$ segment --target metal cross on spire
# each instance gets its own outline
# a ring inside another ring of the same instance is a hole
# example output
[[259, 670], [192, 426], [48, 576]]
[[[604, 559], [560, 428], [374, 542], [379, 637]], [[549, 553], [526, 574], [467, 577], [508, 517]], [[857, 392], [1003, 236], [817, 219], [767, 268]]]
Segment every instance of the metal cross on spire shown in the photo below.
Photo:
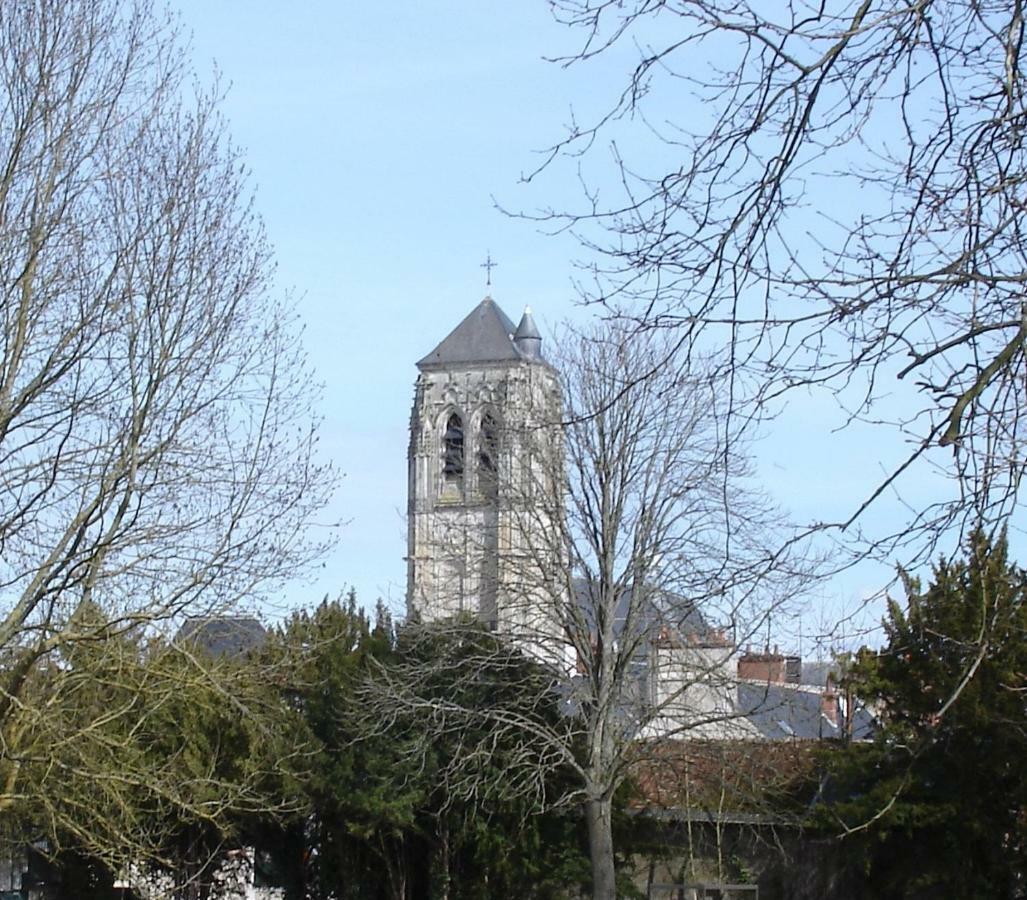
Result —
[[491, 287], [491, 270], [499, 265], [491, 258], [490, 251], [487, 251], [486, 259], [484, 263], [482, 263], [480, 267], [487, 269], [487, 277], [486, 286]]

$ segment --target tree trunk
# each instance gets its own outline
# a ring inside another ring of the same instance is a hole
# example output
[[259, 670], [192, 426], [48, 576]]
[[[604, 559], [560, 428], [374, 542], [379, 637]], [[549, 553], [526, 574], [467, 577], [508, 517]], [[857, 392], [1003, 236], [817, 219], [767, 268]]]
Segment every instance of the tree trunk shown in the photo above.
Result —
[[385, 864], [390, 900], [407, 900], [407, 868], [405, 848], [401, 840], [397, 841], [383, 838], [379, 840], [382, 847], [382, 857]]
[[612, 800], [606, 796], [598, 799], [586, 801], [585, 805], [593, 883], [593, 900], [616, 900], [615, 872], [612, 833]]
[[435, 884], [435, 890], [432, 894], [440, 900], [449, 900], [451, 883], [451, 871], [450, 846], [448, 824], [440, 815], [439, 826], [439, 844], [437, 856], [437, 871], [434, 878]]

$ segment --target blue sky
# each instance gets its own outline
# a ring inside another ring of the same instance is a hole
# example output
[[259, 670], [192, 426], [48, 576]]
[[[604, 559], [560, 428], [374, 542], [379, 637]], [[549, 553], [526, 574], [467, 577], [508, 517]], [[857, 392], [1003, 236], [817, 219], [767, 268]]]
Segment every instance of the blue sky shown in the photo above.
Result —
[[[528, 186], [520, 182], [572, 115], [587, 116], [616, 86], [631, 60], [614, 57], [598, 68], [566, 70], [543, 59], [573, 51], [575, 36], [553, 21], [543, 0], [508, 3], [448, 0], [392, 4], [177, 0], [199, 77], [209, 79], [216, 66], [228, 91], [223, 107], [233, 139], [245, 150], [260, 212], [277, 253], [279, 290], [294, 292], [311, 362], [324, 386], [322, 451], [344, 475], [335, 502], [323, 521], [342, 520], [337, 547], [310, 583], [289, 585], [282, 600], [288, 605], [308, 604], [353, 585], [365, 604], [383, 596], [398, 613], [404, 607], [407, 430], [416, 360], [429, 351], [486, 293], [483, 262], [488, 251], [497, 261], [491, 294], [513, 319], [530, 303], [543, 325], [585, 314], [575, 306], [572, 261], [582, 255], [570, 236], [549, 236], [497, 209], [565, 208], [582, 197], [572, 167], [565, 166]], [[847, 508], [862, 495], [880, 452], [873, 433], [830, 436], [843, 417], [826, 399], [795, 397], [758, 449], [760, 471], [772, 495], [800, 518], [824, 517]], [[817, 591], [808, 623], [854, 608], [889, 576], [886, 569], [862, 568]]]
[[309, 603], [352, 585], [366, 604], [381, 596], [403, 609], [407, 431], [416, 360], [428, 352], [486, 294], [484, 260], [488, 251], [497, 260], [491, 293], [514, 319], [530, 303], [544, 325], [574, 314], [571, 264], [574, 242], [540, 235], [534, 227], [497, 211], [495, 200], [517, 210], [560, 198], [523, 188], [519, 180], [566, 120], [576, 78], [541, 58], [567, 45], [566, 34], [551, 20], [545, 3], [432, 2], [420, 4], [284, 3], [194, 0], [177, 3], [201, 79], [218, 70], [227, 93], [222, 109], [252, 171], [257, 203], [276, 251], [279, 290], [293, 292], [305, 327], [304, 345], [324, 387], [322, 450], [345, 476], [326, 521], [343, 520], [337, 548], [311, 585], [292, 585], [285, 600], [291, 604]]

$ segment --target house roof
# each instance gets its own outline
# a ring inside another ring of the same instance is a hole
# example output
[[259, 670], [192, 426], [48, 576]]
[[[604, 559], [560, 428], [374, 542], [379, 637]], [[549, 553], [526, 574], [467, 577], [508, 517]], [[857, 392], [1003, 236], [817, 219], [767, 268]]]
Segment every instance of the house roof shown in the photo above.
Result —
[[[444, 365], [519, 361], [529, 357], [518, 349], [514, 339], [517, 327], [492, 298], [487, 296], [460, 323], [452, 332], [427, 355], [417, 362], [417, 366], [421, 369]], [[529, 324], [537, 338], [537, 331], [532, 320]]]
[[[796, 739], [803, 740], [817, 740], [823, 738], [840, 738], [843, 734], [841, 722], [834, 722], [822, 712], [822, 691], [791, 684], [740, 681], [737, 686], [738, 712], [759, 729], [763, 737], [774, 740]], [[869, 739], [874, 733], [874, 718], [860, 703], [854, 703], [855, 708], [847, 713], [852, 716], [852, 737], [858, 740]]]
[[[711, 630], [694, 602], [673, 592], [654, 587], [647, 587], [642, 593], [642, 601], [633, 612], [636, 617], [634, 633], [648, 635], [650, 640], [658, 640], [663, 632], [668, 631], [677, 636], [706, 636]], [[584, 616], [588, 626], [594, 629], [598, 590], [587, 578], [579, 577], [572, 580], [576, 605]], [[618, 637], [622, 635], [633, 597], [631, 586], [621, 590], [614, 612], [614, 630]]]
[[255, 618], [243, 616], [198, 616], [187, 619], [177, 633], [175, 640], [180, 643], [189, 643], [218, 658], [225, 657], [239, 657], [252, 650], [260, 648], [265, 642], [267, 634], [262, 624]]

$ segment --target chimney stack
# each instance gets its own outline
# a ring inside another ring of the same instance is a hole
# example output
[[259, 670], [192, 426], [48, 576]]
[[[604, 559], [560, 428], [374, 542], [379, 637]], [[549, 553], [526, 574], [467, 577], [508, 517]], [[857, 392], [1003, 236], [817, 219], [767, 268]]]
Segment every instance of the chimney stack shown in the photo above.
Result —
[[839, 725], [839, 711], [838, 698], [837, 694], [829, 684], [825, 689], [821, 696], [821, 712], [836, 729]]

